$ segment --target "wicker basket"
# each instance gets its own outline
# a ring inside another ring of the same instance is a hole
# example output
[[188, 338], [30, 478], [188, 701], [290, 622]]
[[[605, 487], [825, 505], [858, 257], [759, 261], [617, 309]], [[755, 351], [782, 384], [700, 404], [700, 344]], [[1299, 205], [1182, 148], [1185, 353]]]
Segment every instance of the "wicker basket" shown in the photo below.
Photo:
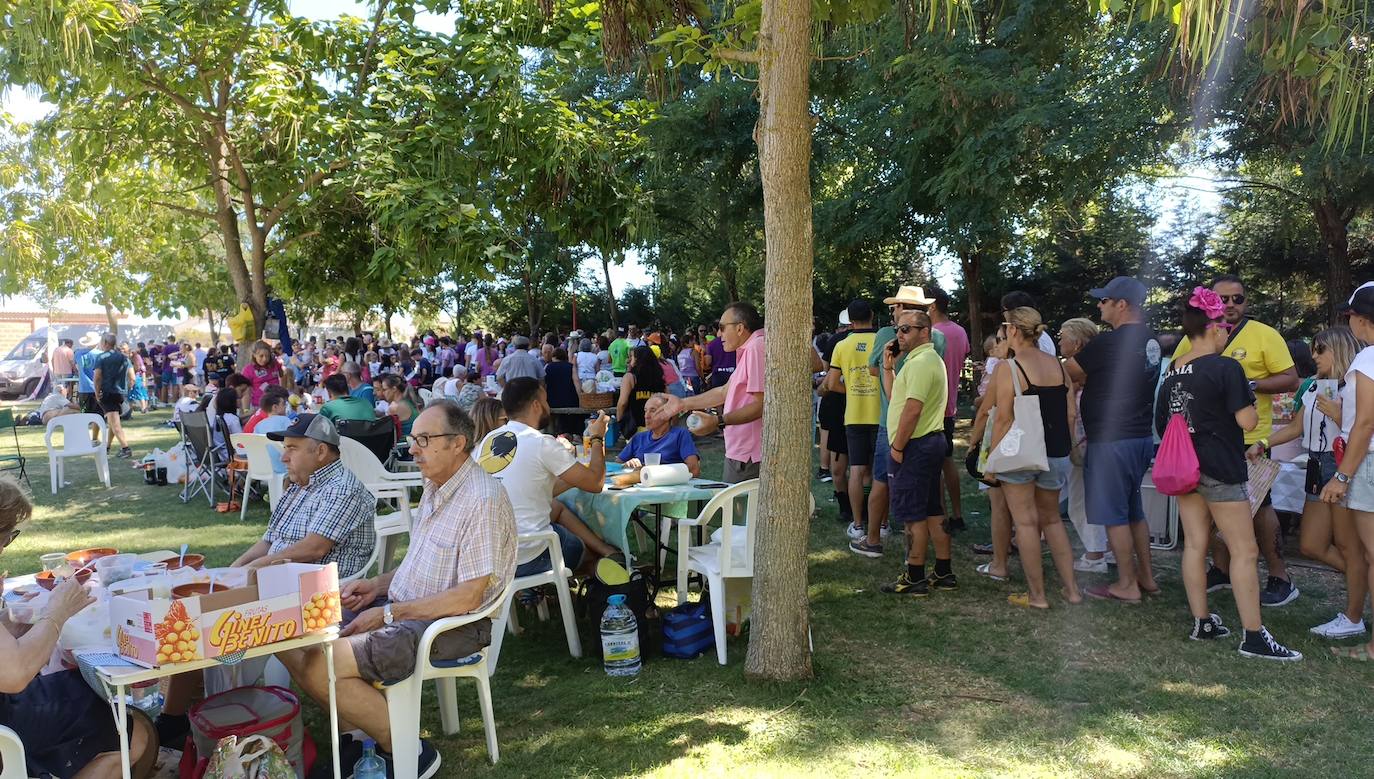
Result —
[[612, 392], [600, 392], [596, 393], [584, 393], [582, 396], [582, 407], [589, 409], [605, 409], [614, 406], [616, 399], [616, 393]]

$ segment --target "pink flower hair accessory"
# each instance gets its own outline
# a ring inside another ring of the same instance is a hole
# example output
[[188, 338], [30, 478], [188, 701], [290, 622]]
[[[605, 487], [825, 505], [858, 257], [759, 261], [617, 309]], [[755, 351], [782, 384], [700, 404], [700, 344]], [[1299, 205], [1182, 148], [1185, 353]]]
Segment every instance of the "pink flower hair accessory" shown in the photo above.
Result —
[[1224, 316], [1225, 306], [1219, 295], [1210, 289], [1197, 285], [1188, 301], [1189, 305], [1204, 312], [1209, 319], [1220, 319]]

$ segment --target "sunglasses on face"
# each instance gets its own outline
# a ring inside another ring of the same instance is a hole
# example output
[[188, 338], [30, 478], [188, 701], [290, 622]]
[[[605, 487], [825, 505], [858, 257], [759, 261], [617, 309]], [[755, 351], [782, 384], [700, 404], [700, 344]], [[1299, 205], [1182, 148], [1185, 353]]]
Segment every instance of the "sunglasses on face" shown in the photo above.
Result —
[[1098, 301], [1100, 305], [1110, 304], [1115, 299], [1111, 298], [1102, 298]]
[[1246, 300], [1246, 296], [1243, 294], [1236, 294], [1232, 295], [1219, 295], [1220, 299], [1227, 304], [1243, 305]]
[[1317, 343], [1313, 345], [1313, 355], [1319, 355], [1324, 354], [1327, 350], [1327, 345], [1323, 343]]
[[903, 334], [907, 334], [915, 330], [929, 329], [927, 326], [905, 325], [906, 324], [898, 326], [897, 331]]

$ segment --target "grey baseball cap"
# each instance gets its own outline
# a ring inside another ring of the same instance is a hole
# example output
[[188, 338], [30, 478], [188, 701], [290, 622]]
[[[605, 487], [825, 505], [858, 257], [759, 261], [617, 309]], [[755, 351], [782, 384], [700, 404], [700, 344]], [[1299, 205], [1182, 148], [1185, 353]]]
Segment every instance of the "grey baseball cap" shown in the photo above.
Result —
[[1123, 300], [1134, 306], [1142, 305], [1147, 295], [1148, 291], [1144, 284], [1132, 277], [1124, 276], [1119, 276], [1114, 278], [1102, 288], [1093, 289], [1089, 290], [1089, 296], [1098, 299], [1116, 299]]
[[337, 428], [331, 420], [319, 414], [302, 414], [286, 429], [279, 432], [271, 432], [266, 434], [269, 439], [275, 441], [281, 441], [285, 438], [308, 438], [337, 447], [340, 440]]

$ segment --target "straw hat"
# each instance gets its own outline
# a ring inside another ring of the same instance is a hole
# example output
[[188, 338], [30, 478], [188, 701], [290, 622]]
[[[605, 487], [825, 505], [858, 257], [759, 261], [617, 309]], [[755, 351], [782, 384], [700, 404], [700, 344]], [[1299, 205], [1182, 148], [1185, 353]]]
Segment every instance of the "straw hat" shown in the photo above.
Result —
[[887, 298], [883, 301], [886, 305], [903, 304], [910, 305], [927, 306], [933, 304], [934, 300], [926, 297], [922, 287], [918, 286], [910, 286], [905, 285], [900, 286], [895, 296]]

